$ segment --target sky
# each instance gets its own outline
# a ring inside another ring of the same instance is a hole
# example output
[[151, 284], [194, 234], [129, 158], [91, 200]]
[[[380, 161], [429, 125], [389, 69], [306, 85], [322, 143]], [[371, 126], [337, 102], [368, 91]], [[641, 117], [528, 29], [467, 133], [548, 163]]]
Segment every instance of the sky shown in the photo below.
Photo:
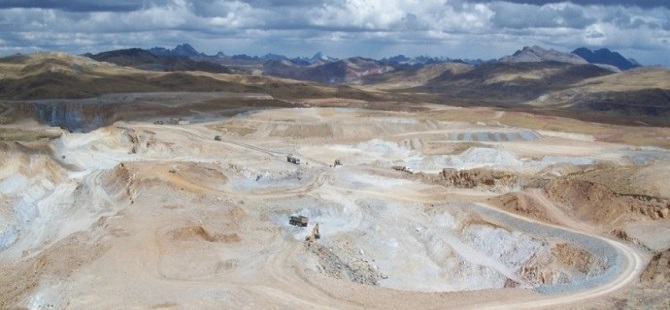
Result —
[[250, 0], [244, 1], [200, 0], [0, 0], [0, 55], [46, 51], [61, 51], [78, 54], [134, 47], [172, 47], [182, 43], [189, 43], [202, 53], [215, 54], [220, 51], [227, 55], [244, 54], [250, 55], [281, 54], [292, 57], [309, 56], [321, 51], [330, 56], [341, 58], [356, 56], [379, 58], [397, 55], [481, 59], [499, 58], [527, 46], [537, 45], [567, 52], [579, 47], [612, 49], [645, 65], [670, 65], [670, 0], [588, 0], [569, 2], [546, 0], [329, 0]]

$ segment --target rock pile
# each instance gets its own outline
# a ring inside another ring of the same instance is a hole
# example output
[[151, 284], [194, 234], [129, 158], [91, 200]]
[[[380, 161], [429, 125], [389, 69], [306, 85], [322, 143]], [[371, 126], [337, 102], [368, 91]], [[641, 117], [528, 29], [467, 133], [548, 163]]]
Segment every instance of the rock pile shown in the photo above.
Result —
[[451, 168], [444, 168], [441, 174], [442, 179], [441, 183], [446, 186], [458, 187], [459, 188], [467, 188], [484, 187], [495, 188], [510, 187], [517, 183], [518, 177], [514, 174], [503, 171], [493, 170], [482, 168], [478, 168], [467, 170], [459, 170]]

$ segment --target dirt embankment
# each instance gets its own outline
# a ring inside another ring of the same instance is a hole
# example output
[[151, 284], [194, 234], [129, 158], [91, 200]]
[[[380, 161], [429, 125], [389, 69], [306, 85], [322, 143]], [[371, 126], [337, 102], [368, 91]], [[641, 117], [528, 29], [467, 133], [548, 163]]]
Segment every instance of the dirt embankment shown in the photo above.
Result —
[[[621, 174], [603, 177], [598, 182], [593, 175], [612, 174], [609, 168], [604, 168], [573, 173], [569, 175], [544, 181], [547, 185], [535, 187], [541, 189], [541, 193], [528, 190], [511, 192], [491, 199], [488, 201], [504, 210], [539, 220], [548, 223], [563, 225], [571, 222], [568, 218], [589, 223], [605, 231], [609, 231], [617, 238], [647, 247], [656, 248], [665, 241], [650, 239], [648, 232], [655, 225], [660, 228], [664, 227], [664, 222], [670, 220], [670, 199], [655, 195], [654, 192], [638, 190], [633, 182], [628, 181], [628, 177]], [[642, 221], [646, 223], [644, 227], [637, 225], [631, 227], [631, 223]], [[542, 200], [543, 195], [547, 197], [547, 201]], [[556, 208], [551, 207], [547, 204], [553, 204]], [[536, 186], [527, 186], [531, 188]]]
[[670, 249], [663, 251], [658, 253], [652, 258], [644, 272], [641, 274], [640, 281], [652, 284], [663, 284], [668, 286], [670, 282]]
[[124, 163], [121, 163], [116, 166], [108, 173], [102, 176], [102, 185], [110, 196], [115, 196], [121, 200], [121, 198], [128, 199], [132, 202], [135, 195], [136, 197], [137, 188], [135, 182], [133, 173], [129, 169]]
[[440, 174], [433, 175], [416, 174], [423, 175], [423, 180], [434, 184], [438, 184], [447, 187], [452, 187], [464, 189], [475, 189], [501, 193], [505, 193], [516, 190], [527, 188], [539, 188], [548, 182], [544, 179], [539, 177], [534, 177], [509, 171], [486, 168], [477, 168], [461, 170], [449, 168], [444, 168]]
[[573, 214], [580, 220], [592, 222], [603, 225], [612, 224], [625, 216], [648, 218], [653, 220], [666, 219], [670, 216], [670, 199], [638, 194], [632, 194], [617, 192], [602, 184], [585, 180], [567, 178], [552, 181], [545, 189], [548, 196], [553, 200], [558, 202], [567, 209], [568, 213]]
[[537, 199], [523, 192], [516, 192], [514, 193], [510, 193], [490, 199], [489, 202], [504, 210], [508, 211], [551, 224], [558, 224], [557, 222], [545, 208], [541, 206]]
[[446, 168], [442, 171], [440, 184], [447, 186], [451, 186], [461, 188], [473, 188], [481, 186], [486, 187], [508, 187], [517, 183], [520, 178], [515, 174], [503, 171], [499, 171], [479, 168], [467, 170], [461, 170]]

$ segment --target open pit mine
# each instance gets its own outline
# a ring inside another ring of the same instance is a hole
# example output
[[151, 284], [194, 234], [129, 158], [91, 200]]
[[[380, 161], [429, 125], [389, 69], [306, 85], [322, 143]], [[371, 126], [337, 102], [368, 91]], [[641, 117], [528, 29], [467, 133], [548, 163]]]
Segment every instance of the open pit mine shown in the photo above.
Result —
[[667, 149], [668, 128], [594, 123], [567, 118], [487, 107], [456, 107], [426, 102], [414, 103], [338, 98], [280, 100], [259, 90], [255, 92], [154, 92], [109, 94], [87, 99], [26, 99], [1, 101], [0, 182], [0, 308], [59, 309], [325, 309], [660, 308], [668, 306], [670, 227], [670, 153]]

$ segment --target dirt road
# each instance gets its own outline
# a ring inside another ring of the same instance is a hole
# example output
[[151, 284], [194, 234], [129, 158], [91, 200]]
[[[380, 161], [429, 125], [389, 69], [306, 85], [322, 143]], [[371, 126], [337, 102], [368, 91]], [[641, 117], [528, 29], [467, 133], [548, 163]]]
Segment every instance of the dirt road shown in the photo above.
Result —
[[[480, 203], [480, 206], [488, 208], [497, 212], [504, 213], [508, 216], [518, 218], [526, 222], [542, 226], [551, 227], [562, 231], [580, 234], [603, 241], [615, 249], [617, 253], [623, 259], [618, 263], [624, 266], [617, 266], [612, 268], [620, 268], [620, 272], [612, 279], [601, 285], [565, 294], [549, 295], [538, 300], [522, 301], [516, 301], [503, 305], [491, 303], [478, 304], [472, 308], [483, 309], [501, 309], [518, 308], [522, 309], [545, 308], [551, 307], [562, 308], [572, 305], [580, 304], [612, 294], [630, 284], [637, 279], [646, 266], [646, 262], [641, 256], [637, 250], [620, 242], [597, 235], [592, 233], [544, 223], [508, 212], [500, 210], [492, 206]], [[547, 198], [535, 191], [536, 196], [542, 198], [543, 203], [548, 204], [552, 204], [552, 208], [556, 208]]]

